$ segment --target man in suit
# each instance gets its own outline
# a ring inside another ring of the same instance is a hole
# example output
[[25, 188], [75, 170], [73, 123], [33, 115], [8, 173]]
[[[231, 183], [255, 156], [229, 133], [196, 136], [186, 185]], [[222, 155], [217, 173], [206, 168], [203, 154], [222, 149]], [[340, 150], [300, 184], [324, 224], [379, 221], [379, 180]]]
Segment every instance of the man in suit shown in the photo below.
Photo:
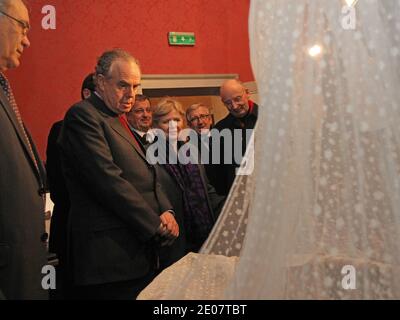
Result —
[[87, 75], [82, 83], [81, 90], [81, 99], [83, 100], [89, 98], [93, 93], [95, 89], [94, 78], [93, 80], [94, 74], [95, 73], [91, 73]]
[[211, 109], [209, 106], [202, 103], [198, 103], [192, 105], [187, 108], [186, 113], [186, 118], [188, 122], [190, 128], [196, 131], [199, 135], [203, 134], [207, 134], [209, 130], [211, 130], [213, 120], [212, 119]]
[[127, 114], [128, 123], [130, 128], [135, 136], [143, 145], [147, 145], [149, 143], [146, 139], [146, 135], [152, 124], [152, 114], [150, 101], [147, 96], [141, 94], [137, 94], [135, 98], [135, 102], [131, 110]]
[[[70, 201], [61, 166], [61, 161], [60, 154], [57, 142], [63, 123], [63, 119], [53, 124], [49, 133], [46, 154], [46, 168], [51, 199], [54, 204], [51, 220], [50, 228], [49, 251], [57, 254], [58, 264], [56, 267], [57, 275], [56, 279], [57, 283], [56, 290], [51, 290], [50, 298], [59, 299], [68, 297], [71, 286], [66, 263], [67, 255], [67, 228], [68, 214], [70, 206]], [[81, 100], [89, 98], [94, 93], [95, 87], [93, 79], [93, 73], [89, 73], [85, 78], [82, 84], [81, 91]]]
[[212, 161], [211, 135], [210, 130], [212, 129], [213, 121], [211, 107], [205, 104], [201, 103], [197, 103], [190, 106], [186, 109], [186, 119], [190, 128], [196, 131], [198, 137], [197, 141], [196, 141], [200, 156], [200, 160], [204, 167], [208, 179], [210, 184], [213, 184], [213, 179], [219, 173], [215, 171], [218, 171], [220, 167], [219, 165], [213, 165]]
[[129, 129], [126, 116], [134, 104], [136, 91], [140, 84], [141, 74], [138, 62], [128, 53], [120, 49], [104, 52], [98, 61], [95, 73], [96, 91], [91, 97], [72, 106], [65, 116], [64, 123], [59, 140], [63, 168], [71, 203], [68, 232], [74, 283], [77, 287], [76, 298], [107, 299], [134, 299], [137, 295], [153, 278], [157, 269], [158, 259], [155, 249], [159, 243], [168, 244], [179, 235], [179, 228], [174, 218], [171, 205], [157, 179], [157, 168], [147, 162], [146, 157], [137, 140]]
[[[233, 154], [234, 148], [241, 147], [243, 157], [248, 146], [250, 136], [246, 136], [246, 130], [250, 129], [254, 129], [258, 115], [258, 105], [251, 100], [248, 91], [240, 81], [236, 79], [225, 80], [220, 89], [220, 96], [229, 113], [226, 117], [218, 122], [214, 127], [221, 132], [225, 129], [229, 130], [233, 138], [232, 143], [229, 148], [232, 153], [230, 159], [224, 157], [224, 142], [222, 139], [220, 152], [222, 165], [221, 163], [213, 176], [210, 177], [211, 182], [219, 194], [224, 195], [228, 195], [236, 175], [236, 171], [240, 165], [240, 161], [235, 161]], [[234, 136], [234, 130], [241, 130], [241, 140]]]
[[45, 172], [35, 146], [27, 129], [22, 122], [18, 107], [9, 83], [4, 74], [9, 69], [18, 67], [24, 50], [29, 47], [30, 43], [27, 36], [29, 29], [29, 17], [27, 8], [21, 0], [0, 0], [0, 125], [1, 129], [0, 142], [1, 155], [0, 161], [0, 297], [8, 299], [47, 299], [48, 294], [41, 286], [42, 276], [42, 267], [47, 264], [46, 251], [46, 243], [47, 237], [44, 220]]

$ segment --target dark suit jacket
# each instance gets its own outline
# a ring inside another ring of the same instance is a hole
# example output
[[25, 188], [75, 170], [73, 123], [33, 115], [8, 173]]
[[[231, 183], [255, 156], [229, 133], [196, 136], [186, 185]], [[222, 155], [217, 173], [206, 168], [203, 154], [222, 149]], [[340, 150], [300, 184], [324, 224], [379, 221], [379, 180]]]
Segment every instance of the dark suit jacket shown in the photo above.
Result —
[[[215, 183], [219, 186], [218, 181], [216, 181], [215, 177], [218, 176], [218, 172], [220, 169], [220, 165], [216, 164], [212, 164], [212, 150], [211, 139], [210, 137], [204, 138], [199, 135], [198, 134], [196, 144], [197, 142], [197, 147], [199, 154], [199, 162], [202, 166], [206, 175], [208, 185], [211, 184], [214, 192], [218, 193], [217, 188], [212, 184]], [[208, 160], [208, 163], [202, 163], [202, 154], [203, 148], [205, 152], [204, 161]], [[214, 210], [215, 212], [215, 207]]]
[[[189, 252], [193, 251], [197, 252], [199, 248], [197, 243], [194, 248], [194, 244], [190, 242], [187, 232], [189, 221], [185, 221], [184, 216], [184, 195], [186, 192], [186, 186], [184, 182], [179, 182], [179, 178], [164, 165], [160, 166], [165, 170], [166, 176], [162, 174], [162, 183], [168, 186], [167, 189], [167, 195], [174, 205], [174, 210], [176, 213], [176, 219], [180, 227], [180, 236], [171, 247], [167, 247], [161, 248], [162, 256], [164, 262], [163, 267], [167, 267], [178, 260]], [[205, 200], [213, 223], [215, 223], [225, 202], [225, 197], [218, 195], [213, 187], [209, 182], [203, 165], [199, 164], [196, 166], [200, 175], [201, 183], [206, 198]], [[158, 150], [166, 154], [166, 158], [167, 164], [169, 153], [166, 151], [170, 149], [168, 142], [166, 145], [158, 144]], [[185, 143], [181, 141], [176, 142], [179, 150]]]
[[154, 248], [151, 240], [155, 234], [161, 222], [159, 216], [163, 212], [172, 208], [157, 179], [157, 168], [147, 162], [144, 154], [132, 136], [121, 124], [116, 114], [111, 111], [99, 97], [92, 95], [89, 99], [77, 103], [67, 112], [59, 140], [63, 168], [71, 203], [68, 229], [74, 280], [76, 285], [86, 285], [107, 283], [135, 279], [145, 276], [154, 266]]
[[54, 123], [49, 133], [46, 154], [46, 168], [50, 193], [50, 196], [54, 204], [53, 212], [51, 220], [49, 246], [49, 251], [57, 254], [60, 259], [65, 259], [67, 251], [67, 221], [70, 204], [69, 196], [62, 171], [60, 153], [57, 142], [62, 127], [63, 121], [59, 121]]
[[183, 193], [181, 189], [173, 177], [167, 172], [163, 166], [159, 166], [159, 180], [161, 184], [165, 191], [166, 195], [171, 202], [174, 209], [175, 218], [179, 226], [179, 237], [169, 246], [159, 247], [158, 250], [160, 261], [160, 271], [165, 268], [168, 267], [183, 257], [186, 253], [186, 235], [184, 226], [183, 199]]
[[39, 173], [32, 159], [21, 128], [18, 123], [14, 112], [1, 88], [0, 89], [0, 148], [1, 152], [0, 163], [0, 290], [7, 299], [47, 299], [48, 293], [41, 288], [42, 277], [41, 270], [43, 266], [47, 264], [45, 243], [42, 236], [45, 232], [44, 215], [44, 202], [38, 191], [44, 192], [45, 171], [32, 140], [31, 144], [39, 167]]
[[[242, 137], [241, 141], [232, 140], [231, 150], [234, 150], [235, 143], [240, 145], [242, 145], [242, 156], [244, 155], [247, 148], [246, 129], [254, 129], [255, 127], [258, 116], [258, 105], [252, 102], [253, 107], [251, 112], [244, 118], [240, 120], [229, 114], [215, 125], [215, 129], [220, 131], [227, 129], [231, 131], [233, 136], [234, 130], [242, 130]], [[227, 196], [236, 177], [236, 169], [240, 167], [240, 163], [235, 163], [233, 155], [231, 159], [232, 164], [224, 164], [212, 166], [212, 171], [207, 173], [212, 185], [215, 187], [218, 194]], [[222, 139], [220, 146], [221, 161], [225, 163], [224, 154], [224, 139]]]

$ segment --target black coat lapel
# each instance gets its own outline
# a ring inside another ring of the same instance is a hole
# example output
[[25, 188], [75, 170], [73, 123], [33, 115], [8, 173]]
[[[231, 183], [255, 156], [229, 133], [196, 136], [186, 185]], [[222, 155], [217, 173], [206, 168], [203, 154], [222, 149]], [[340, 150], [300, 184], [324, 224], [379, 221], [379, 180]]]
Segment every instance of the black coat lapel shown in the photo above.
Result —
[[104, 101], [99, 98], [95, 93], [87, 100], [101, 112], [105, 114], [109, 117], [108, 121], [111, 128], [124, 138], [128, 142], [132, 145], [132, 146], [145, 161], [147, 161], [145, 155], [139, 145], [140, 142], [134, 140], [134, 138], [121, 124], [117, 114], [112, 111], [105, 105]]
[[135, 141], [133, 136], [124, 128], [120, 122], [120, 121], [117, 116], [116, 118], [114, 118], [110, 119], [110, 125], [115, 131], [129, 142], [135, 149], [139, 154], [140, 156], [146, 160], [143, 151], [140, 147], [139, 145], [140, 141]]

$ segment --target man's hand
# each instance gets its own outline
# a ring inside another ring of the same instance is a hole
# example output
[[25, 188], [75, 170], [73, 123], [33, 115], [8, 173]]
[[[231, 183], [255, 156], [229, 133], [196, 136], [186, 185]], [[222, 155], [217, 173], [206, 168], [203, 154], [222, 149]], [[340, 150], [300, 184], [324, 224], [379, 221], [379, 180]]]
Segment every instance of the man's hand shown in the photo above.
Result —
[[179, 235], [179, 227], [173, 215], [170, 211], [166, 211], [160, 215], [160, 218], [162, 223], [168, 230], [174, 238], [178, 237]]
[[161, 238], [162, 242], [161, 245], [163, 246], [172, 244], [175, 239], [179, 236], [179, 227], [174, 217], [171, 212], [167, 211], [160, 215], [161, 223], [157, 233], [162, 239]]

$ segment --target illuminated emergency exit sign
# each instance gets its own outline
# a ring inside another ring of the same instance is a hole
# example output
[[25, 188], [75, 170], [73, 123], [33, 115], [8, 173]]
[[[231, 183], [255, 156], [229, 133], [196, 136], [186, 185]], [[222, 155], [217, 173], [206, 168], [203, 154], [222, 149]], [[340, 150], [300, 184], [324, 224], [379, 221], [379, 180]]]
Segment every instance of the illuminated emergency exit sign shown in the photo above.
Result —
[[168, 36], [169, 40], [169, 44], [175, 46], [194, 46], [195, 44], [195, 35], [194, 33], [184, 32], [169, 32]]

